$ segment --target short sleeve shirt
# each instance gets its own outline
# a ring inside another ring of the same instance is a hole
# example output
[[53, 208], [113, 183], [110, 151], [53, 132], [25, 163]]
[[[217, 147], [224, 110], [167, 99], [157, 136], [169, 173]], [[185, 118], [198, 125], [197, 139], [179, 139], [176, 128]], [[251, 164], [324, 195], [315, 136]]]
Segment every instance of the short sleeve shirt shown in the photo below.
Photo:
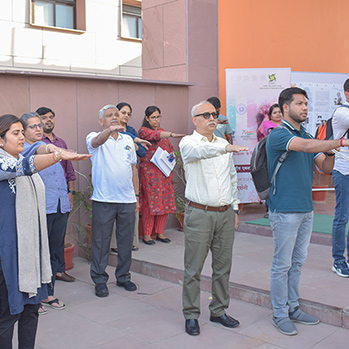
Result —
[[[320, 154], [291, 151], [291, 152], [280, 168], [276, 176], [276, 189], [274, 193], [274, 182], [272, 185], [267, 202], [271, 212], [308, 212], [313, 211], [312, 193], [313, 171], [313, 161]], [[306, 139], [310, 139], [313, 137], [307, 133], [302, 125], [300, 131], [293, 127], [289, 122], [283, 120], [283, 125], [289, 128], [289, 130], [282, 128], [276, 128], [269, 134], [266, 145], [266, 149], [268, 162], [268, 169], [269, 177], [271, 178], [278, 161], [279, 156], [284, 152], [289, 150], [289, 145], [292, 139], [296, 137], [300, 137]]]
[[120, 203], [136, 203], [136, 198], [132, 178], [133, 174], [131, 166], [137, 164], [137, 158], [133, 141], [131, 137], [125, 134], [119, 133], [116, 140], [110, 136], [106, 142], [97, 148], [92, 147], [91, 142], [100, 133], [92, 132], [86, 138], [87, 147], [89, 152], [92, 156], [91, 160], [92, 164], [92, 183], [94, 188], [93, 195], [91, 199], [99, 202]]
[[[223, 136], [230, 134], [234, 133], [233, 132], [231, 128], [229, 123], [225, 124], [217, 124], [216, 131], [215, 129], [214, 133], [216, 136], [224, 139], [225, 137]], [[221, 113], [218, 117], [218, 120], [224, 120], [227, 118], [223, 115]]]

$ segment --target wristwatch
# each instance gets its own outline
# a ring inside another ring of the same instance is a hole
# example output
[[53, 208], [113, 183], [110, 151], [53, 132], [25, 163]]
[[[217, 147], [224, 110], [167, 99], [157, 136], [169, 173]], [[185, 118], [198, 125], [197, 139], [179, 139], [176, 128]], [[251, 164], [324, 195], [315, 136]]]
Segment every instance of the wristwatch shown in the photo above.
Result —
[[74, 190], [68, 190], [68, 193], [72, 193], [70, 194], [75, 195], [76, 193], [76, 191]]
[[234, 210], [234, 213], [238, 215], [240, 215], [240, 210]]

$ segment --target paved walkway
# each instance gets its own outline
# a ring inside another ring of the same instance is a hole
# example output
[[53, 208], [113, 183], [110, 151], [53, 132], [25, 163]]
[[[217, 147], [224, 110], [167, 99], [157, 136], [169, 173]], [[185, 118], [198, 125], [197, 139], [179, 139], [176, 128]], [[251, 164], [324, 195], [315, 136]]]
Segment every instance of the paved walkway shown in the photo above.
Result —
[[210, 294], [203, 291], [201, 296], [202, 312], [200, 319], [201, 336], [191, 337], [184, 332], [184, 322], [181, 312], [181, 286], [176, 284], [132, 272], [132, 278], [139, 288], [137, 292], [128, 292], [114, 285], [113, 267], [107, 267], [110, 278], [109, 288], [110, 294], [108, 298], [97, 298], [94, 294], [94, 288], [89, 277], [89, 265], [82, 258], [75, 258], [75, 267], [71, 272], [78, 280], [72, 284], [56, 281], [56, 295], [62, 298], [67, 305], [66, 309], [60, 311], [49, 309], [49, 313], [40, 317], [36, 348], [48, 349], [89, 348], [103, 349], [120, 348], [131, 349], [142, 348], [232, 348], [241, 349], [258, 348], [262, 349], [293, 348], [333, 349], [346, 348], [349, 336], [349, 330], [339, 328], [321, 323], [315, 326], [296, 325], [300, 334], [291, 338], [280, 334], [271, 324], [271, 310], [232, 299], [228, 313], [239, 319], [241, 323], [240, 327], [232, 330], [208, 321], [209, 315], [207, 306], [210, 301]]
[[[108, 266], [110, 295], [106, 298], [97, 298], [94, 294], [94, 287], [89, 276], [89, 266], [83, 258], [74, 258], [75, 267], [69, 272], [78, 279], [72, 284], [56, 281], [56, 295], [66, 303], [67, 309], [60, 311], [50, 309], [48, 314], [40, 317], [37, 339], [37, 348], [47, 349], [76, 348], [199, 348], [261, 348], [265, 349], [278, 348], [327, 348], [335, 349], [346, 348], [349, 336], [349, 330], [323, 323], [315, 326], [296, 325], [300, 334], [291, 338], [279, 333], [271, 324], [272, 311], [267, 303], [263, 307], [249, 303], [262, 298], [269, 299], [270, 268], [273, 250], [271, 237], [237, 232], [234, 247], [233, 268], [230, 279], [233, 288], [240, 290], [236, 298], [234, 292], [228, 313], [241, 321], [240, 327], [236, 329], [227, 329], [220, 325], [209, 322], [209, 312], [207, 306], [210, 301], [210, 293], [202, 290], [201, 303], [202, 314], [200, 318], [201, 336], [191, 337], [184, 332], [184, 321], [181, 311], [181, 281], [183, 272], [183, 233], [171, 228], [165, 232], [172, 240], [172, 244], [163, 244], [158, 242], [153, 246], [147, 246], [141, 242], [139, 251], [134, 252], [132, 268], [143, 273], [132, 272], [132, 280], [138, 284], [137, 292], [128, 292], [116, 286], [112, 266]], [[308, 259], [304, 267], [301, 282], [301, 297], [317, 305], [324, 306], [340, 311], [349, 305], [348, 290], [349, 279], [340, 278], [330, 271], [331, 265], [331, 246], [310, 244]], [[208, 291], [210, 286], [209, 277], [211, 272], [209, 255], [204, 267], [202, 284]], [[110, 255], [110, 264], [115, 264], [116, 256]], [[248, 303], [236, 299], [245, 297]], [[251, 295], [251, 290], [255, 290], [255, 296]], [[327, 316], [333, 316], [329, 310]]]

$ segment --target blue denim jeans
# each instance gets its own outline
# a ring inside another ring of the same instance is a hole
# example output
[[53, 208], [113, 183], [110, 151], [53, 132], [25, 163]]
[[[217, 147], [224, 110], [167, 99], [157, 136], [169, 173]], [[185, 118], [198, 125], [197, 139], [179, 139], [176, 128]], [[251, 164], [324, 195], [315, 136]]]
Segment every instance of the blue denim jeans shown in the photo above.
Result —
[[[344, 253], [345, 251], [345, 232], [349, 217], [349, 175], [344, 175], [339, 172], [334, 170], [332, 174], [335, 188], [336, 200], [335, 217], [334, 217], [332, 233], [332, 255], [334, 259], [334, 262], [338, 262], [345, 261]], [[347, 252], [349, 249], [349, 240], [347, 246]]]
[[274, 317], [288, 317], [288, 313], [294, 310], [298, 305], [301, 268], [305, 262], [310, 241], [313, 223], [313, 211], [302, 213], [280, 213], [270, 212], [269, 217], [273, 233], [274, 247], [274, 253], [271, 271], [271, 299], [273, 307]]

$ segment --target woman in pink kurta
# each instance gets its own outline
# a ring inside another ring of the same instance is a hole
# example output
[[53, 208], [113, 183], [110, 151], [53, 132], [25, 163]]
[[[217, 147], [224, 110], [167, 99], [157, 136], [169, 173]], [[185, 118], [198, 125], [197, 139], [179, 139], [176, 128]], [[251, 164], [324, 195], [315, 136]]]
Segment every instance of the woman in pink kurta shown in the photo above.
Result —
[[173, 174], [167, 177], [150, 161], [159, 146], [170, 153], [174, 153], [174, 148], [168, 138], [173, 137], [183, 137], [184, 135], [166, 131], [160, 127], [161, 113], [160, 109], [155, 106], [149, 106], [145, 111], [145, 115], [142, 127], [139, 131], [139, 137], [153, 143], [146, 153], [146, 157], [140, 158], [139, 170], [140, 190], [140, 210], [142, 214], [143, 231], [144, 233], [143, 242], [148, 245], [152, 245], [156, 243], [151, 238], [151, 234], [155, 226], [156, 240], [166, 243], [171, 243], [170, 239], [166, 238], [163, 234], [165, 224], [168, 214], [176, 212], [176, 208], [173, 183]]
[[279, 105], [277, 104], [273, 104], [270, 108], [268, 114], [269, 120], [265, 120], [262, 125], [264, 137], [268, 135], [273, 129], [282, 124], [283, 118], [283, 116]]

